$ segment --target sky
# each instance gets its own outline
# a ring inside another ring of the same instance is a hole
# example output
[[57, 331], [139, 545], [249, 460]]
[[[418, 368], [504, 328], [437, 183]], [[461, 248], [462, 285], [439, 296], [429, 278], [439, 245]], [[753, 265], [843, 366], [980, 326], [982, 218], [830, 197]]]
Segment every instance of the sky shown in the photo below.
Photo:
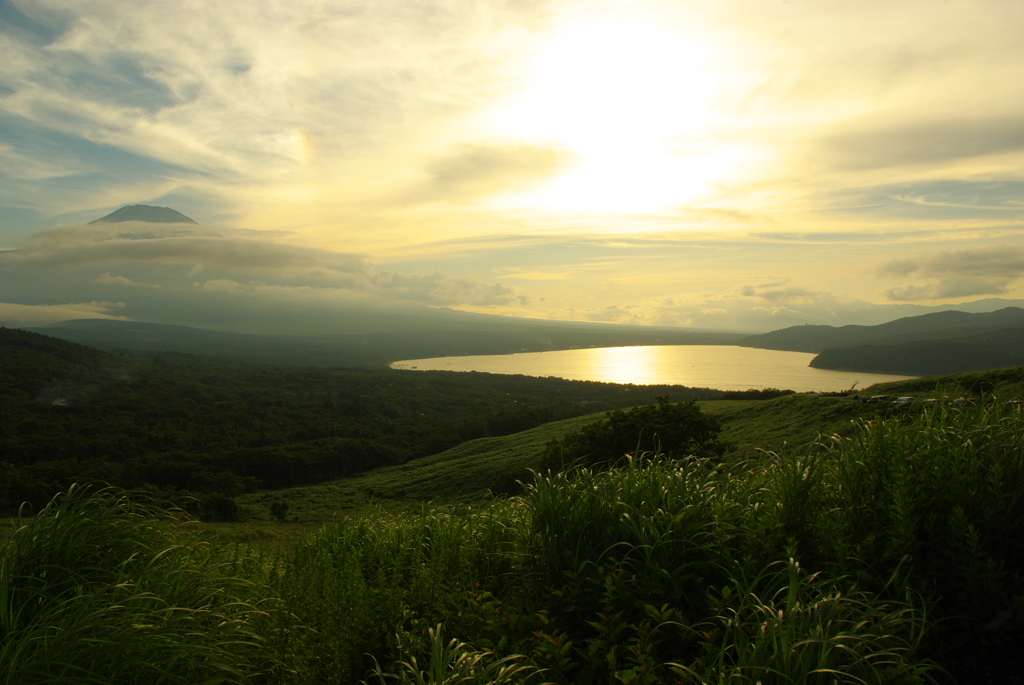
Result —
[[[75, 318], [116, 318], [244, 331], [340, 332], [347, 312], [434, 307], [529, 318], [760, 331], [803, 323], [875, 323], [936, 308], [993, 309], [1024, 298], [1024, 3], [1015, 0], [578, 0], [224, 0], [0, 0], [0, 324], [28, 326]], [[200, 225], [87, 224], [129, 203], [173, 207]]]

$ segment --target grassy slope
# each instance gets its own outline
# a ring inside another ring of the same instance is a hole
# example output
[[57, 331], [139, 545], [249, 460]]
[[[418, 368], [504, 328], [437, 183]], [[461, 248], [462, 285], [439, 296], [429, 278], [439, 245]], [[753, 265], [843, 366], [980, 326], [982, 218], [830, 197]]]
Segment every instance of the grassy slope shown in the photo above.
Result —
[[269, 504], [282, 499], [289, 504], [288, 518], [303, 521], [329, 518], [332, 514], [352, 512], [377, 502], [385, 506], [415, 506], [432, 501], [453, 504], [474, 502], [485, 498], [491, 485], [504, 474], [534, 465], [547, 442], [590, 422], [604, 417], [601, 413], [550, 423], [534, 429], [498, 438], [477, 439], [436, 455], [416, 460], [400, 466], [378, 468], [349, 478], [318, 485], [245, 495], [237, 500], [241, 506], [252, 507], [256, 518], [269, 517]]
[[[389, 508], [417, 507], [424, 503], [467, 504], [485, 499], [490, 488], [502, 477], [536, 466], [546, 443], [605, 415], [601, 413], [552, 423], [505, 437], [474, 440], [447, 451], [399, 466], [379, 468], [353, 477], [318, 485], [255, 493], [238, 498], [239, 504], [249, 508], [255, 519], [268, 518], [270, 503], [283, 500], [289, 504], [288, 519], [304, 522], [323, 519], [361, 509], [374, 502]], [[705, 411], [719, 416], [723, 424], [723, 438], [734, 446], [731, 456], [735, 458], [756, 458], [758, 448], [778, 450], [787, 445], [805, 445], [823, 434], [851, 432], [853, 419], [878, 415], [879, 405], [865, 405], [842, 399], [793, 395], [768, 401], [714, 401], [700, 403]]]
[[[399, 466], [378, 468], [349, 478], [313, 486], [258, 492], [237, 499], [255, 520], [270, 520], [269, 505], [276, 501], [288, 502], [288, 520], [307, 522], [353, 513], [375, 502], [389, 509], [416, 508], [427, 502], [463, 505], [485, 500], [491, 487], [500, 479], [536, 465], [546, 443], [601, 417], [602, 413], [551, 423], [510, 436], [474, 440], [453, 449]], [[800, 448], [823, 436], [852, 434], [855, 420], [891, 415], [903, 411], [919, 411], [915, 406], [901, 407], [883, 404], [865, 404], [848, 399], [797, 394], [766, 401], [728, 400], [700, 402], [704, 411], [718, 416], [723, 424], [722, 438], [733, 446], [726, 458], [737, 459], [758, 458], [760, 450], [779, 451], [788, 446]], [[993, 393], [1004, 398], [1024, 397], [1024, 367], [986, 372], [976, 372], [938, 378], [916, 379], [873, 386], [861, 392], [862, 399], [877, 394], [950, 397], [969, 396], [979, 384], [990, 383]], [[229, 537], [247, 534], [225, 529]]]
[[1000, 369], [968, 372], [944, 376], [918, 378], [877, 385], [863, 391], [860, 395], [882, 394], [915, 396], [920, 397], [969, 397], [982, 391], [991, 393], [1003, 400], [1024, 399], [1024, 367], [1011, 367]]
[[869, 419], [891, 409], [882, 405], [867, 405], [843, 398], [810, 396], [798, 394], [761, 402], [753, 401], [740, 401], [730, 406], [725, 402], [702, 402], [704, 411], [717, 415], [723, 424], [722, 438], [733, 446], [729, 456], [733, 458], [751, 458], [757, 456], [758, 450], [779, 451], [786, 447], [804, 446], [816, 440], [819, 436], [846, 435], [852, 432], [854, 420]]

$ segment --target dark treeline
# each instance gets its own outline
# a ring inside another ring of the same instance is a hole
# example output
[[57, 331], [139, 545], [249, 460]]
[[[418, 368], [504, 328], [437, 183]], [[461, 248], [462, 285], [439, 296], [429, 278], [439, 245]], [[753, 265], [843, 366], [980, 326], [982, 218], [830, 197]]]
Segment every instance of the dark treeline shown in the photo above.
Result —
[[657, 396], [668, 395], [674, 401], [721, 396], [717, 391], [669, 386], [627, 386], [556, 379], [469, 373], [275, 367], [168, 353], [109, 353], [31, 333], [0, 329], [0, 412], [0, 510], [10, 514], [23, 502], [36, 509], [73, 482], [99, 481], [194, 503], [192, 507], [208, 518], [230, 518], [235, 510], [232, 498], [247, 491], [321, 482], [434, 454], [471, 439], [511, 434], [550, 421], [603, 410], [652, 403]]

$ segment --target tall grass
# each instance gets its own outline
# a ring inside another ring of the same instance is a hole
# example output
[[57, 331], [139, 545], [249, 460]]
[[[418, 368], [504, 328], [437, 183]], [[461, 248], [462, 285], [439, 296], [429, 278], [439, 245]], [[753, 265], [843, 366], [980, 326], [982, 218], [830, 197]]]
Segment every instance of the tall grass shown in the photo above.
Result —
[[893, 574], [906, 574], [906, 581], [917, 591], [936, 600], [941, 614], [964, 624], [956, 629], [965, 636], [984, 637], [984, 627], [1002, 612], [1011, 610], [1015, 596], [1024, 593], [1020, 575], [1024, 565], [1024, 417], [1019, 410], [991, 401], [975, 407], [935, 406], [914, 417], [867, 423], [850, 439], [830, 441], [821, 452], [809, 454], [794, 469], [793, 458], [779, 457], [773, 466], [778, 484], [776, 504], [781, 531], [795, 539], [806, 559], [838, 573], [851, 573], [874, 578], [876, 586], [887, 583]]
[[296, 665], [290, 678], [294, 682], [355, 682], [375, 665], [372, 655], [385, 658], [399, 654], [399, 642], [414, 653], [428, 649], [423, 636], [438, 622], [451, 628], [478, 631], [482, 618], [469, 609], [481, 592], [504, 593], [505, 587], [520, 582], [519, 565], [520, 504], [509, 501], [482, 512], [457, 514], [442, 510], [422, 510], [419, 515], [388, 515], [378, 510], [341, 523], [330, 524], [260, 571], [258, 579], [282, 600], [303, 630], [294, 631], [285, 658]]
[[[534, 677], [542, 674], [536, 668], [523, 663], [523, 658], [520, 654], [496, 659], [492, 653], [472, 650], [464, 643], [454, 639], [445, 644], [442, 635], [442, 624], [428, 631], [430, 645], [429, 658], [425, 670], [421, 668], [415, 655], [403, 650], [403, 658], [395, 662], [397, 673], [387, 673], [376, 662], [373, 673], [379, 685], [386, 685], [390, 682], [400, 685], [513, 685], [539, 681]], [[362, 681], [362, 685], [367, 685], [366, 681]]]
[[210, 547], [190, 537], [171, 521], [157, 521], [157, 512], [135, 504], [114, 491], [74, 487], [48, 504], [35, 518], [18, 521], [17, 528], [0, 552], [0, 683], [96, 683], [119, 682], [152, 683], [241, 682], [255, 672], [260, 641], [250, 627], [261, 612], [238, 598], [247, 591], [243, 582], [224, 575]]
[[[763, 564], [818, 536], [814, 521], [822, 514], [818, 454], [805, 455], [788, 455], [767, 464], [718, 464], [704, 459], [668, 460], [647, 454], [614, 471], [598, 474], [585, 469], [539, 478], [525, 498], [539, 550], [556, 578], [546, 634], [573, 646], [573, 659], [544, 663], [563, 682], [669, 683], [673, 674], [703, 683], [718, 682], [915, 682], [930, 669], [915, 660], [927, 624], [921, 607], [859, 589], [852, 579], [822, 572], [805, 575], [796, 560]], [[752, 522], [760, 537], [754, 546], [749, 538]]]
[[[378, 512], [328, 526], [269, 568], [264, 578], [308, 632], [291, 644], [294, 682], [355, 682], [370, 670], [380, 682], [443, 682], [453, 670], [421, 668], [418, 663], [470, 664], [460, 656], [494, 654], [493, 662], [519, 654], [557, 683], [757, 682], [920, 682], [931, 670], [917, 653], [929, 627], [924, 602], [904, 583], [906, 574], [881, 564], [873, 576], [858, 562], [859, 577], [845, 574], [852, 563], [835, 552], [853, 543], [835, 539], [837, 473], [854, 466], [840, 456], [844, 443], [831, 450], [768, 456], [762, 463], [722, 464], [700, 459], [672, 460], [641, 454], [621, 468], [603, 472], [582, 469], [539, 476], [523, 495], [475, 512], [423, 511], [419, 516], [393, 516]], [[425, 642], [422, 634], [435, 623], [468, 643], [441, 653], [437, 636]], [[396, 663], [390, 676], [376, 663]], [[888, 510], [890, 503], [877, 499], [871, 506]], [[814, 566], [803, 573], [801, 556]]]
[[[197, 682], [352, 683], [499, 683], [539, 677], [558, 683], [922, 683], [935, 671], [922, 654], [944, 643], [975, 651], [1024, 636], [1024, 500], [1024, 419], [1019, 411], [991, 404], [975, 407], [942, 406], [859, 424], [853, 436], [739, 463], [639, 455], [620, 468], [598, 473], [587, 469], [539, 475], [522, 496], [470, 510], [435, 508], [397, 515], [375, 510], [327, 526], [278, 556], [240, 548], [231, 567], [218, 564], [215, 552], [179, 531], [183, 521], [166, 520], [110, 491], [71, 490], [33, 520], [20, 521], [0, 561], [0, 682]], [[283, 609], [259, 613], [253, 605], [273, 596]]]
[[701, 683], [772, 682], [831, 685], [838, 683], [919, 683], [929, 673], [929, 665], [916, 663], [915, 655], [928, 624], [924, 613], [907, 602], [886, 601], [819, 574], [807, 575], [793, 559], [769, 565], [749, 581], [737, 576], [712, 599], [718, 612], [695, 627], [706, 653], [689, 665], [676, 664], [673, 669], [681, 676], [691, 678]]

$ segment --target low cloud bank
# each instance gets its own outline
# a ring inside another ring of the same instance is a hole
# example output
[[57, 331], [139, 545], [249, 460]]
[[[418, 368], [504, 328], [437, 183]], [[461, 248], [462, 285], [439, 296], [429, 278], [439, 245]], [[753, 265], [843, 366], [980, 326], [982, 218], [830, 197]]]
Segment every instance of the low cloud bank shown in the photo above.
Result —
[[98, 302], [74, 303], [51, 305], [28, 305], [0, 302], [0, 323], [6, 326], [19, 327], [41, 326], [73, 319], [103, 319], [128, 320], [126, 316], [116, 314], [117, 311], [124, 308], [124, 303]]
[[915, 301], [958, 298], [985, 295], [1000, 295], [1009, 291], [1010, 287], [1024, 275], [1024, 250], [1017, 248], [1001, 247], [981, 250], [951, 250], [917, 258], [892, 261], [882, 266], [879, 271], [881, 275], [905, 278], [912, 277], [932, 279], [931, 283], [913, 283], [890, 288], [885, 292], [891, 301]]

